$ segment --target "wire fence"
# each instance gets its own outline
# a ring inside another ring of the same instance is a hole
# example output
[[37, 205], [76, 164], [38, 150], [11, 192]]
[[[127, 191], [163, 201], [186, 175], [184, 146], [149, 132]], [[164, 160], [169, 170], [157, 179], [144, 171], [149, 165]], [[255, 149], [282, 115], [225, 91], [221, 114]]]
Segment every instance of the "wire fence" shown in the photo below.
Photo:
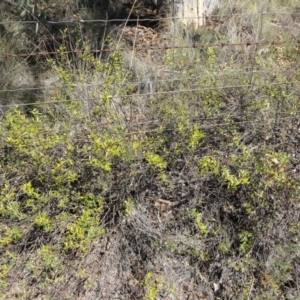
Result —
[[[48, 20], [42, 21], [46, 24], [64, 24], [75, 23], [73, 24], [82, 23], [106, 23], [104, 24], [119, 22], [124, 22], [128, 21], [128, 18], [103, 19], [83, 19], [79, 18], [73, 18], [68, 20], [46, 21]], [[289, 13], [274, 11], [262, 11], [258, 13], [247, 13], [215, 14], [209, 14], [209, 18], [227, 18], [235, 16], [236, 17], [251, 17], [255, 16], [274, 15], [284, 15], [288, 16], [291, 14]], [[1, 21], [0, 24], [4, 25], [7, 24], [31, 24], [42, 23], [38, 19], [36, 20], [30, 20], [32, 21], [24, 20], [17, 20]], [[169, 21], [183, 19], [196, 20], [200, 18], [208, 18], [205, 14], [204, 16], [190, 17], [159, 17], [159, 21]], [[150, 21], [149, 22], [156, 20], [152, 18], [130, 18], [130, 22]], [[293, 15], [300, 16], [300, 12], [293, 12]]]
[[[267, 46], [269, 48], [287, 45], [291, 45], [297, 48], [300, 43], [300, 35], [291, 40], [285, 40], [279, 37], [271, 38], [268, 40], [263, 39], [261, 35], [265, 24], [265, 16], [272, 15], [288, 15], [288, 13], [272, 11], [271, 12], [264, 11], [254, 14], [232, 14], [228, 15], [220, 14], [210, 14], [210, 18], [219, 18], [224, 19], [235, 16], [240, 18], [257, 16], [259, 21], [256, 37], [249, 36], [246, 41], [238, 42], [222, 42], [206, 43], [202, 44], [190, 43], [186, 45], [179, 45], [176, 40], [177, 28], [175, 23], [180, 19], [176, 17], [161, 18], [160, 21], [173, 21], [169, 44], [165, 45], [153, 45], [145, 43], [141, 45], [137, 45], [137, 33], [133, 38], [133, 45], [109, 47], [98, 49], [74, 49], [51, 51], [40, 51], [34, 50], [27, 53], [22, 52], [20, 53], [7, 52], [0, 47], [0, 59], [17, 58], [24, 58], [24, 62], [31, 57], [44, 56], [46, 57], [71, 54], [78, 55], [85, 53], [96, 55], [103, 53], [103, 52], [110, 53], [117, 51], [132, 53], [133, 56], [140, 51], [156, 51], [173, 50], [172, 63], [165, 72], [169, 74], [164, 79], [161, 75], [151, 79], [151, 84], [164, 84], [169, 83], [169, 90], [149, 92], [138, 92], [134, 94], [135, 97], [147, 97], [163, 95], [167, 95], [171, 96], [189, 93], [194, 93], [206, 91], [233, 89], [244, 89], [253, 90], [262, 88], [264, 84], [257, 84], [252, 81], [252, 77], [267, 75], [270, 79], [279, 69], [255, 70], [253, 61], [258, 52], [258, 46]], [[175, 50], [195, 49], [194, 50], [213, 48], [232, 48], [235, 52], [237, 46], [246, 48], [251, 47], [250, 63], [253, 67], [249, 71], [249, 66], [243, 70], [225, 71], [227, 70], [215, 71], [204, 75], [190, 74], [185, 78], [176, 75], [179, 71], [172, 67], [176, 62]], [[25, 24], [23, 25], [38, 24], [44, 25], [49, 24], [78, 24], [101, 23], [104, 27], [111, 23], [119, 22], [126, 25], [127, 19], [82, 19], [78, 18], [76, 19], [53, 21], [46, 21], [42, 24], [39, 20], [31, 21], [20, 20], [12, 21], [1, 21], [0, 25]], [[213, 87], [189, 88], [176, 88], [177, 85], [186, 81], [192, 82], [211, 78], [234, 77], [247, 76], [251, 79], [249, 84], [219, 84]], [[90, 101], [94, 101], [98, 99], [97, 97], [84, 96], [71, 99], [35, 101], [34, 102], [1, 104], [0, 108], [7, 108], [15, 106], [49, 105], [63, 103]], [[56, 89], [56, 85], [46, 84], [39, 84], [32, 86], [17, 86], [3, 87], [0, 91], [0, 99], [4, 93], [33, 92]], [[85, 82], [83, 78], [82, 81], [73, 85], [79, 88], [96, 88], [102, 86], [103, 82], [95, 83]], [[282, 86], [299, 85], [299, 80], [290, 80], [282, 82], [268, 82], [269, 87]], [[281, 74], [289, 75], [293, 71], [289, 66], [280, 68]], [[137, 26], [142, 21], [153, 21], [152, 17], [143, 19], [130, 19], [130, 22], [136, 22]], [[132, 80], [132, 85], [138, 85], [146, 83], [142, 80]], [[121, 95], [122, 99], [131, 98], [133, 95]], [[67, 88], [67, 84], [62, 83], [58, 88]], [[300, 32], [300, 26], [296, 24], [293, 28]], [[124, 27], [120, 26], [120, 33], [122, 37]], [[185, 19], [199, 19], [199, 17]], [[297, 11], [294, 15], [300, 15]], [[216, 126], [223, 126], [219, 124]], [[145, 29], [146, 27], [140, 26]]]
[[[231, 76], [253, 75], [271, 75], [278, 71], [277, 69], [273, 69], [269, 70], [264, 70], [242, 71], [236, 71], [224, 72], [216, 74], [207, 74], [204, 76], [193, 76], [187, 77], [184, 81], [193, 81], [203, 79]], [[0, 92], [7, 93], [21, 92], [30, 91], [37, 91], [47, 89], [53, 89], [57, 88], [48, 84], [46, 85], [42, 85], [26, 87], [19, 87], [7, 89], [1, 89]], [[176, 80], [183, 81], [182, 79], [178, 78], [171, 79], [165, 78], [167, 79], [155, 79], [155, 78], [150, 81], [153, 83], [170, 83], [176, 81]], [[102, 86], [102, 83], [95, 84], [87, 83], [75, 83], [76, 87], [94, 88]], [[145, 81], [137, 80], [132, 80], [133, 84], [137, 85], [145, 83]], [[290, 81], [283, 83], [273, 83], [270, 85], [276, 85], [291, 84], [291, 82]], [[290, 73], [290, 70], [283, 70], [281, 73], [286, 74]], [[140, 94], [138, 95], [145, 96], [153, 95], [153, 93]], [[60, 84], [60, 87], [68, 87], [68, 84]], [[59, 75], [54, 79], [59, 81]], [[249, 87], [249, 85], [243, 85], [243, 87]], [[233, 86], [228, 86], [227, 88], [231, 88]], [[129, 97], [128, 95], [124, 95], [124, 97]], [[234, 87], [240, 87], [239, 85]], [[204, 90], [208, 90], [205, 87]], [[223, 87], [221, 88], [225, 88], [227, 87]]]
[[[83, 98], [66, 100], [50, 101], [37, 102], [25, 103], [14, 104], [0, 105], [0, 107], [4, 107], [21, 106], [44, 105], [45, 104], [53, 104], [73, 102], [91, 101], [99, 99], [98, 97], [88, 98], [89, 97], [85, 97]], [[142, 97], [152, 96], [157, 95], [171, 95], [176, 94], [189, 93], [207, 91], [212, 91], [216, 90], [216, 86], [212, 88], [201, 88], [191, 89], [167, 91], [148, 93], [143, 93], [135, 94], [135, 96]], [[259, 88], [264, 86], [266, 85], [256, 85], [246, 84], [244, 85], [239, 85], [221, 86], [217, 87], [218, 90], [227, 89], [251, 88]], [[289, 81], [285, 81], [287, 82], [277, 83], [269, 83], [270, 86], [275, 86], [290, 85], [291, 83], [296, 84], [300, 83], [300, 81], [295, 81], [291, 82]], [[120, 97], [125, 98], [130, 98], [133, 96], [131, 95], [123, 95]], [[28, 90], [34, 90], [29, 88]], [[101, 85], [97, 85], [95, 86], [99, 86]]]
[[[245, 42], [241, 43], [217, 43], [202, 45], [178, 46], [170, 46], [154, 47], [150, 46], [144, 47], [121, 47], [110, 49], [93, 50], [88, 50], [89, 53], [97, 54], [104, 52], [110, 53], [118, 51], [146, 51], [150, 50], [155, 51], [177, 49], [202, 49], [212, 47], [212, 48], [217, 47], [221, 47], [221, 48], [225, 47], [246, 46], [270, 45], [269, 46], [289, 44], [292, 45], [296, 45], [300, 44], [300, 39], [298, 40], [288, 42], [284, 41], [278, 41], [274, 40], [258, 42], [250, 41]], [[85, 52], [85, 50], [79, 49], [73, 49], [75, 50], [61, 51], [42, 51], [26, 53], [16, 53], [18, 54], [10, 53], [1, 53], [0, 58], [18, 57], [22, 57], [26, 58], [34, 56], [46, 56], [66, 54], [81, 54]]]

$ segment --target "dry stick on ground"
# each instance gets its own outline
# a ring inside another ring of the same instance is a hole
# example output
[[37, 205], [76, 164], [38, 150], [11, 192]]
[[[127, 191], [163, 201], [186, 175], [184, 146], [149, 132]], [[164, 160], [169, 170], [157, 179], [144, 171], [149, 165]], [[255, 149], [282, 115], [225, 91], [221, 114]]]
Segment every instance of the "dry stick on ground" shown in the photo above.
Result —
[[255, 279], [253, 273], [252, 275], [252, 281], [249, 293], [247, 299], [248, 300], [252, 299], [251, 298], [251, 294], [254, 286], [254, 283]]

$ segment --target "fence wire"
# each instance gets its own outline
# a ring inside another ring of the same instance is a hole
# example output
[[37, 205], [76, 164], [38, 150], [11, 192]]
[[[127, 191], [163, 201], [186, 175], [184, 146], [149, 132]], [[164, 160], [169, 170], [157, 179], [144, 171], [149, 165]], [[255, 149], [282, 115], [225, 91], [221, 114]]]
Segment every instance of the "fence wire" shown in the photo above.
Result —
[[[266, 85], [248, 84], [243, 85], [238, 85], [222, 86], [210, 88], [200, 88], [180, 90], [174, 90], [158, 92], [142, 93], [138, 93], [131, 95], [119, 95], [118, 97], [124, 98], [141, 97], [146, 97], [160, 95], [172, 95], [177, 94], [190, 93], [206, 91], [213, 91], [217, 89], [219, 90], [226, 89], [250, 88], [260, 88]], [[5, 107], [22, 106], [43, 105], [50, 104], [67, 103], [76, 102], [89, 101], [98, 100], [102, 97], [90, 97], [88, 98], [82, 98], [66, 100], [50, 101], [38, 102], [22, 103], [14, 104], [0, 105], [0, 107], [5, 108]], [[292, 81], [294, 82], [286, 81], [288, 82], [276, 83], [269, 83], [270, 86], [278, 86], [294, 84], [299, 84], [300, 81]]]
[[[204, 76], [195, 76], [187, 77], [184, 79], [178, 78], [175, 76], [171, 79], [151, 79], [151, 83], [170, 83], [178, 81], [194, 81], [202, 79], [216, 78], [221, 77], [237, 76], [246, 75], [271, 75], [278, 71], [276, 68], [271, 70], [264, 70], [242, 71], [235, 71], [225, 72], [214, 74], [207, 74]], [[20, 87], [13, 87], [9, 89], [1, 89], [0, 92], [7, 93], [21, 92], [30, 91], [37, 91], [41, 90], [50, 89], [49, 90], [58, 88], [56, 86], [52, 86], [49, 84], [47, 85], [40, 85], [28, 87], [18, 88]], [[76, 83], [75, 85], [76, 87], [91, 88], [101, 87], [103, 85], [102, 83], [96, 84], [92, 84], [87, 82], [85, 83]], [[146, 81], [138, 80], [132, 80], [132, 84], [137, 85], [144, 84]], [[288, 74], [292, 71], [288, 70], [281, 70], [281, 74]], [[68, 87], [68, 84], [60, 84], [59, 87]], [[140, 96], [148, 95], [150, 94], [134, 94]], [[60, 79], [58, 75], [57, 81]]]
[[[193, 19], [197, 20], [203, 18], [207, 18], [208, 16], [211, 18], [227, 18], [235, 16], [238, 17], [249, 17], [265, 15], [285, 15], [289, 16], [291, 14], [289, 13], [274, 11], [264, 11], [257, 13], [250, 13], [252, 14], [247, 13], [221, 14], [212, 14], [200, 16], [192, 17], [180, 17], [180, 19], [183, 20], [193, 20]], [[79, 17], [77, 18], [73, 18], [68, 20], [46, 21], [48, 20], [43, 21], [43, 25], [44, 24], [66, 24], [75, 23], [73, 24], [80, 23], [106, 23], [104, 24], [119, 22], [125, 22], [129, 19], [127, 18], [103, 19], [83, 19]], [[38, 20], [33, 21], [23, 20], [11, 20], [7, 21], [1, 21], [0, 24], [4, 25], [9, 24], [31, 24], [42, 23]], [[156, 20], [152, 18], [130, 18], [130, 22], [150, 21], [149, 22]], [[159, 21], [169, 21], [178, 20], [179, 17], [159, 17]], [[300, 15], [300, 12], [293, 12], [293, 15]]]
[[195, 49], [214, 48], [219, 47], [223, 48], [226, 47], [245, 46], [249, 47], [250, 46], [266, 45], [271, 46], [282, 45], [286, 44], [295, 45], [300, 45], [300, 39], [298, 40], [288, 42], [284, 41], [280, 41], [272, 40], [268, 41], [256, 42], [251, 41], [240, 43], [214, 43], [202, 45], [178, 46], [169, 46], [155, 47], [151, 46], [143, 47], [130, 47], [122, 48], [122, 47], [110, 49], [93, 50], [87, 50], [77, 49], [65, 51], [44, 51], [25, 53], [6, 53], [2, 52], [0, 58], [18, 57], [22, 57], [27, 58], [35, 56], [47, 56], [67, 54], [82, 54], [87, 52], [94, 54], [98, 54], [103, 52], [110, 53], [118, 51], [150, 51], [148, 50], [155, 51], [167, 50], [178, 49]]
[[[246, 47], [252, 46], [252, 66], [250, 71], [248, 70], [225, 72], [215, 72], [201, 76], [189, 76], [185, 78], [177, 78], [176, 74], [177, 70], [171, 66], [169, 72], [171, 77], [162, 78], [158, 77], [151, 80], [152, 84], [165, 83], [170, 83], [169, 91], [160, 91], [141, 93], [136, 93], [129, 95], [119, 95], [123, 99], [130, 98], [149, 97], [167, 95], [171, 96], [189, 93], [197, 93], [207, 91], [233, 89], [244, 89], [253, 90], [258, 89], [264, 86], [253, 82], [254, 75], [271, 75], [276, 73], [279, 69], [263, 70], [255, 70], [254, 61], [258, 50], [258, 46], [265, 45], [269, 47], [276, 47], [280, 45], [295, 45], [297, 48], [300, 43], [300, 38], [288, 41], [276, 38], [265, 40], [261, 38], [266, 15], [288, 15], [287, 13], [281, 12], [267, 12], [263, 11], [255, 14], [232, 14], [228, 15], [220, 14], [211, 14], [210, 18], [244, 17], [257, 16], [259, 17], [258, 33], [257, 37], [244, 42], [234, 43], [217, 42], [197, 45], [193, 44], [185, 45], [177, 45], [176, 40], [176, 23], [179, 19], [174, 17], [166, 18], [160, 18], [160, 21], [173, 21], [173, 29], [171, 30], [170, 45], [157, 46], [145, 45], [137, 47], [135, 41], [131, 47], [120, 47], [104, 49], [89, 49], [88, 53], [96, 55], [103, 52], [111, 53], [117, 51], [136, 53], [140, 51], [155, 51], [172, 50], [172, 63], [175, 67], [175, 50], [192, 49], [199, 49], [233, 47], [239, 46]], [[242, 75], [250, 76], [250, 84], [220, 85], [212, 88], [208, 87], [183, 89], [176, 89], [176, 83], [185, 81], [194, 82], [201, 79], [229, 77], [234, 76], [244, 76]], [[26, 53], [16, 53], [0, 51], [0, 59], [6, 59], [15, 57], [24, 58], [25, 62], [29, 57], [40, 56], [67, 55], [69, 54], [80, 55], [87, 52], [83, 49], [69, 49], [71, 50], [48, 51], [33, 51]], [[80, 98], [45, 101], [38, 102], [16, 103], [1, 104], [0, 108], [7, 108], [16, 106], [21, 107], [43, 105], [53, 105], [62, 103], [98, 101], [99, 97], [84, 97]], [[47, 24], [67, 24], [102, 23], [105, 27], [108, 23], [121, 22], [126, 23], [129, 19], [86, 19], [73, 19], [71, 20], [46, 21]], [[20, 87], [13, 87], [0, 89], [0, 102], [2, 93], [33, 92], [55, 89], [58, 87], [44, 84], [46, 85], [40, 85]], [[36, 24], [40, 21], [33, 21], [17, 20], [15, 21], [1, 21], [0, 25], [25, 24]], [[96, 88], [102, 86], [103, 83], [96, 84], [88, 82], [84, 83], [77, 83], [73, 86], [80, 88]], [[269, 86], [297, 85], [300, 81], [294, 80], [295, 81], [277, 82], [268, 82]], [[289, 68], [279, 70], [283, 74], [289, 74], [293, 71]], [[136, 85], [145, 83], [141, 80], [133, 80], [131, 84]], [[130, 19], [130, 21], [139, 23], [142, 19]], [[150, 17], [141, 21], [154, 21]], [[67, 87], [67, 84], [61, 84], [59, 88]], [[212, 125], [213, 126], [222, 126], [227, 123], [222, 124]], [[199, 17], [189, 18], [184, 19], [199, 19]], [[279, 115], [286, 112], [278, 112]], [[300, 12], [295, 14], [300, 16]], [[300, 33], [300, 25], [298, 29]]]

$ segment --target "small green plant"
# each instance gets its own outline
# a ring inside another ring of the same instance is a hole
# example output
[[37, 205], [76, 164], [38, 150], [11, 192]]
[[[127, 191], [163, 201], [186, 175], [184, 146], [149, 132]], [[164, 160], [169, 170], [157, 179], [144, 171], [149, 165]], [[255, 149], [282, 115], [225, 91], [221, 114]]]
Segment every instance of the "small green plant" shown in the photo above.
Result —
[[53, 225], [51, 219], [47, 214], [45, 211], [44, 211], [37, 215], [34, 221], [34, 223], [35, 225], [44, 229], [47, 231], [50, 231], [52, 229]]
[[130, 216], [134, 208], [135, 203], [132, 198], [127, 198], [122, 204], [122, 210], [124, 214], [125, 218], [126, 217]]
[[66, 236], [64, 240], [64, 246], [66, 250], [75, 250], [79, 251], [86, 252], [91, 244], [97, 237], [102, 235], [106, 231], [100, 227], [99, 220], [97, 216], [94, 212], [95, 211], [90, 209], [86, 209], [82, 212], [81, 216], [67, 227], [67, 232]]
[[204, 132], [200, 129], [199, 125], [196, 124], [194, 125], [193, 126], [189, 136], [187, 143], [188, 147], [191, 151], [194, 151], [200, 144], [201, 139], [202, 139], [206, 136], [205, 132]]
[[246, 170], [241, 170], [238, 175], [239, 176], [236, 176], [230, 173], [230, 172], [226, 167], [222, 167], [221, 172], [221, 177], [226, 181], [228, 185], [228, 189], [232, 189], [236, 188], [236, 187], [244, 184], [248, 184], [250, 179], [249, 172]]
[[199, 229], [200, 233], [204, 234], [205, 235], [209, 233], [209, 229], [207, 224], [204, 222], [203, 221], [203, 217], [202, 213], [198, 212], [196, 209], [192, 209], [192, 210], [187, 209], [186, 211], [186, 215], [190, 217], [194, 220], [196, 227]]
[[219, 246], [219, 250], [222, 251], [220, 252], [226, 254], [230, 252], [230, 241], [227, 239], [224, 240], [220, 242], [218, 248]]
[[218, 175], [220, 171], [220, 164], [215, 157], [208, 155], [210, 156], [205, 156], [200, 159], [199, 162], [199, 171], [202, 176], [202, 174], [205, 175], [211, 173], [215, 174], [213, 175]]
[[243, 253], [247, 252], [250, 248], [252, 244], [252, 241], [253, 233], [249, 231], [245, 230], [239, 234], [240, 245], [239, 248]]
[[160, 275], [155, 274], [152, 272], [147, 272], [145, 276], [144, 275], [143, 285], [145, 286], [146, 292], [144, 300], [155, 300], [157, 299], [157, 295], [164, 286], [165, 284], [166, 283], [164, 278]]
[[241, 185], [248, 184], [250, 180], [250, 175], [248, 171], [249, 170], [245, 170], [241, 169], [238, 174], [237, 176], [231, 173], [227, 166], [222, 166], [217, 160], [217, 159], [211, 156], [206, 156], [202, 158], [201, 158], [199, 162], [199, 171], [201, 175], [207, 176], [211, 173], [215, 175], [220, 179], [218, 180], [224, 181], [227, 183], [228, 189], [233, 189]]
[[146, 159], [150, 165], [156, 168], [161, 171], [165, 169], [167, 165], [167, 163], [164, 159], [164, 158], [157, 154], [152, 152], [146, 152], [145, 155]]
[[15, 225], [10, 228], [4, 225], [0, 227], [1, 236], [0, 241], [0, 247], [1, 249], [1, 245], [7, 245], [13, 242], [20, 240], [23, 235], [20, 227], [19, 227]]

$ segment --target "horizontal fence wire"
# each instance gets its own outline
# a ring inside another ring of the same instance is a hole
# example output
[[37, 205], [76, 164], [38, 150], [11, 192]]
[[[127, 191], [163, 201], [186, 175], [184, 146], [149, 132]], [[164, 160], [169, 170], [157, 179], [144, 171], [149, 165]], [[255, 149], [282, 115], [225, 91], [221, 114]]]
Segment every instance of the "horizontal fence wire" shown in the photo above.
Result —
[[[275, 72], [278, 72], [278, 69], [272, 69], [267, 71], [265, 70], [241, 71], [235, 71], [213, 74], [207, 74], [204, 76], [195, 76], [187, 77], [183, 79], [182, 78], [160, 79], [151, 79], [151, 83], [155, 84], [156, 83], [170, 83], [179, 81], [182, 82], [189, 81], [193, 81], [203, 79], [215, 78], [227, 76], [253, 75], [264, 75], [262, 74], [274, 75]], [[9, 89], [0, 89], [0, 92], [7, 93], [21, 92], [30, 91], [49, 90], [58, 88], [58, 86], [47, 84], [49, 85], [41, 85], [21, 88], [17, 87], [13, 87]], [[86, 83], [81, 83], [79, 84], [74, 84], [74, 87], [82, 88], [99, 87], [103, 86], [103, 83], [96, 84]], [[145, 81], [138, 80], [138, 81], [133, 80], [130, 84], [136, 85], [145, 84]], [[280, 70], [281, 74], [291, 73], [291, 70]], [[68, 85], [59, 83], [59, 88], [68, 87]], [[60, 80], [59, 76], [57, 75], [58, 78], [52, 83], [55, 83]], [[173, 72], [170, 69], [169, 72]], [[139, 94], [134, 94], [137, 95]]]
[[[91, 49], [87, 51], [90, 53], [96, 54], [99, 53], [111, 53], [117, 51], [148, 51], [146, 50], [156, 51], [176, 49], [190, 49], [188, 48], [201, 49], [211, 47], [222, 47], [250, 46], [267, 45], [272, 46], [272, 45], [295, 44], [300, 44], [300, 38], [292, 41], [287, 41], [272, 39], [265, 41], [259, 41], [249, 40], [245, 42], [235, 43], [228, 43], [224, 42], [218, 43], [207, 43], [200, 45], [190, 45], [186, 46], [176, 45], [158, 46], [136, 47], [124, 47], [96, 49]], [[151, 21], [178, 20], [178, 17], [160, 17], [156, 19], [150, 18], [144, 18], [133, 19], [129, 18], [119, 19], [73, 19], [69, 20], [47, 21], [41, 22], [38, 20], [33, 21], [17, 20], [1, 21], [0, 24], [4, 25], [19, 24], [33, 24], [35, 25], [39, 23], [42, 25], [49, 24], [67, 24], [72, 23], [76, 24], [81, 23], [98, 23], [96, 22], [104, 23], [105, 27], [108, 23], [123, 22], [125, 25], [127, 21], [134, 22]], [[19, 57], [28, 58], [34, 56], [48, 56], [74, 53], [75, 54], [80, 54], [84, 52], [84, 49], [71, 49], [73, 50], [57, 51], [40, 51], [25, 53], [14, 53], [0, 52], [0, 58]], [[283, 12], [271, 11], [273, 12], [265, 12], [246, 14], [230, 14], [226, 15], [220, 14], [210, 14], [209, 18], [216, 18], [220, 17], [226, 18], [236, 16], [238, 17], [255, 16], [263, 17], [265, 15], [291, 15]], [[207, 18], [207, 16], [198, 16], [196, 17], [180, 17], [180, 20], [198, 20], [202, 18]], [[298, 12], [293, 12], [293, 15], [300, 15]], [[298, 27], [300, 32], [300, 23]]]
[[[157, 92], [144, 93], [128, 95], [117, 95], [116, 97], [124, 98], [141, 97], [146, 97], [160, 95], [172, 95], [177, 94], [197, 92], [206, 91], [213, 91], [217, 89], [219, 90], [226, 89], [249, 88], [258, 88], [266, 85], [248, 84], [244, 85], [236, 85], [224, 86], [209, 88], [186, 89], [184, 90], [176, 90]], [[17, 103], [4, 105], [0, 105], [0, 108], [10, 107], [17, 106], [25, 106], [40, 105], [53, 104], [77, 102], [97, 100], [101, 97], [88, 97], [86, 98], [81, 98], [65, 100], [49, 101], [39, 102], [21, 103]], [[278, 86], [295, 84], [299, 84], [300, 81], [286, 81], [288, 82], [276, 83], [269, 83], [269, 85], [274, 86]]]
[[[104, 23], [125, 22], [129, 20], [131, 22], [150, 21], [154, 21], [158, 20], [162, 21], [167, 20], [165, 21], [176, 20], [194, 20], [192, 19], [198, 20], [202, 18], [208, 18], [206, 17], [215, 18], [227, 18], [235, 16], [238, 17], [246, 17], [266, 15], [292, 15], [289, 13], [274, 11], [263, 11], [258, 13], [250, 13], [217, 14], [204, 14], [203, 16], [189, 17], [181, 17], [176, 16], [170, 17], [165, 17], [157, 16], [157, 18], [127, 18], [105, 19], [89, 19], [73, 18], [69, 20], [45, 21], [41, 22], [38, 20], [33, 21], [23, 20], [18, 20], [0, 21], [0, 24], [4, 25], [9, 24], [34, 24], [38, 23], [45, 24], [59, 24], [82, 23]], [[300, 12], [293, 12], [293, 15], [300, 15]]]
[[245, 46], [249, 46], [266, 45], [273, 46], [287, 44], [295, 45], [300, 44], [300, 38], [296, 40], [287, 42], [285, 41], [278, 41], [274, 40], [257, 42], [252, 41], [248, 41], [243, 43], [208, 43], [204, 45], [175, 46], [169, 46], [155, 47], [151, 46], [143, 47], [132, 47], [107, 49], [95, 50], [86, 50], [78, 49], [62, 51], [43, 51], [27, 53], [17, 53], [19, 54], [11, 53], [1, 53], [0, 58], [18, 57], [22, 57], [26, 58], [34, 56], [49, 56], [54, 55], [69, 54], [73, 53], [76, 54], [91, 53], [95, 54], [105, 52], [110, 53], [118, 51], [144, 51], [155, 50], [159, 51], [163, 50], [180, 49], [195, 49], [210, 48], [219, 47], [223, 48], [226, 47]]

